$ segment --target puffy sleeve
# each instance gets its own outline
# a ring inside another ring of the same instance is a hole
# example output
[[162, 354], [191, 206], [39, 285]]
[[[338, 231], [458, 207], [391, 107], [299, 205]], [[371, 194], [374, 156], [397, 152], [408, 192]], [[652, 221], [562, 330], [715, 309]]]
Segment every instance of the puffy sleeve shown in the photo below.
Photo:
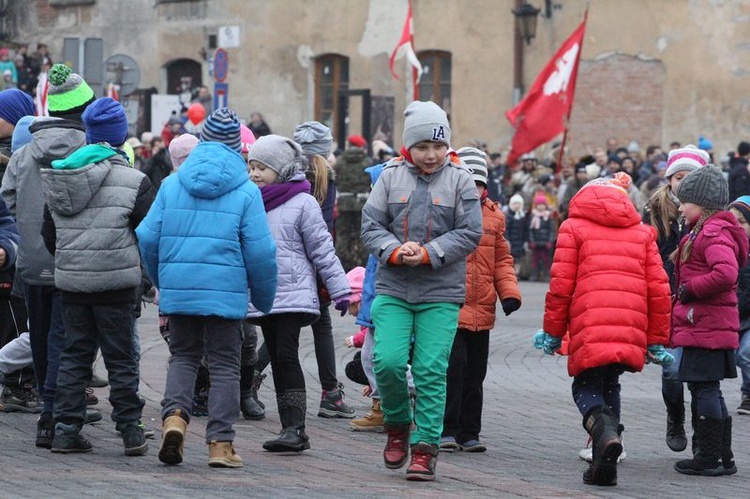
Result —
[[550, 273], [551, 278], [548, 292], [546, 296], [543, 324], [544, 331], [555, 337], [562, 338], [567, 331], [570, 315], [570, 307], [576, 283], [578, 269], [579, 251], [578, 242], [575, 237], [571, 220], [567, 220], [560, 226], [553, 262]]
[[516, 299], [521, 300], [521, 294], [519, 288], [514, 266], [514, 259], [510, 252], [510, 248], [508, 243], [504, 236], [505, 230], [505, 216], [501, 213], [495, 211], [496, 227], [494, 251], [494, 273], [493, 277], [495, 289], [498, 296], [501, 300], [508, 299]]
[[671, 305], [670, 288], [669, 279], [664, 268], [655, 238], [654, 230], [650, 228], [651, 236], [646, 249], [647, 253], [646, 262], [646, 280], [648, 287], [648, 316], [647, 345], [667, 345], [669, 340]]

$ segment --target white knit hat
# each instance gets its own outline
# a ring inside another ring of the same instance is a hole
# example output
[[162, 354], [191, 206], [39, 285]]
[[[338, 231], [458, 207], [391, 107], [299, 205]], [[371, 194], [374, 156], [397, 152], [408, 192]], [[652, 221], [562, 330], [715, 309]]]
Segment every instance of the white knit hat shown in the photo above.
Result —
[[405, 118], [403, 136], [403, 144], [407, 150], [418, 143], [424, 141], [428, 141], [441, 142], [450, 147], [450, 143], [451, 131], [446, 112], [436, 104], [430, 101], [425, 102], [419, 101], [414, 101], [404, 110]]

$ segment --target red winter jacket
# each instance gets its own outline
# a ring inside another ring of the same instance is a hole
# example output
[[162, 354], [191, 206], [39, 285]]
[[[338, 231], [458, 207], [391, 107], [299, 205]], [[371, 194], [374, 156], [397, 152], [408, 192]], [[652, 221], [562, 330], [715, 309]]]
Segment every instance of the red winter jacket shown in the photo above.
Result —
[[544, 331], [561, 339], [568, 330], [570, 336], [568, 370], [572, 377], [588, 369], [615, 363], [625, 364], [633, 371], [640, 371], [644, 366], [647, 345], [666, 344], [668, 340], [670, 309], [670, 287], [656, 243], [654, 229], [641, 223], [640, 217], [625, 191], [611, 186], [596, 185], [582, 188], [573, 198], [569, 206], [569, 218], [560, 226], [551, 273], [550, 286], [545, 305]]
[[522, 301], [514, 268], [514, 260], [510, 253], [510, 248], [504, 236], [505, 230], [505, 217], [496, 203], [486, 198], [482, 200], [483, 232], [478, 248], [467, 257], [466, 293], [464, 305], [460, 311], [458, 327], [472, 331], [490, 330], [494, 328], [497, 297], [502, 300], [512, 298]]
[[[708, 349], [738, 349], [739, 312], [736, 292], [739, 270], [748, 260], [748, 239], [730, 212], [722, 211], [708, 218], [695, 240], [688, 260], [680, 264], [679, 257], [675, 267], [675, 281], [677, 289], [684, 284], [690, 298], [686, 304], [676, 300], [672, 313], [671, 342], [673, 346], [694, 347]], [[690, 233], [681, 240], [679, 248], [681, 253]]]

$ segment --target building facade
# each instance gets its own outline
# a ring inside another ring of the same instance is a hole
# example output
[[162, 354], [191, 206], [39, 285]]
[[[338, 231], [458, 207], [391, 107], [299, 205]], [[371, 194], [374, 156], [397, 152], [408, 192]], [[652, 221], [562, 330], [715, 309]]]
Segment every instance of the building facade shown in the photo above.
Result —
[[[315, 118], [336, 127], [344, 105], [349, 105], [345, 133], [362, 133], [367, 111], [363, 105], [368, 89], [371, 100], [368, 124], [370, 135], [380, 132], [399, 148], [403, 111], [412, 96], [405, 59], [396, 62], [397, 81], [389, 72], [389, 56], [400, 37], [407, 11], [407, 0], [30, 0], [11, 2], [3, 20], [6, 41], [48, 44], [53, 56], [67, 54], [80, 41], [79, 61], [69, 61], [75, 66], [85, 59], [86, 40], [100, 40], [102, 59], [121, 53], [135, 60], [141, 73], [137, 88], [159, 94], [187, 94], [201, 83], [218, 93], [246, 119], [254, 111], [261, 112], [275, 133], [290, 135], [297, 123]], [[570, 152], [580, 156], [614, 136], [624, 145], [634, 139], [641, 145], [697, 142], [699, 134], [711, 139], [721, 156], [750, 134], [750, 0], [599, 0], [591, 2], [569, 135]], [[492, 151], [507, 148], [513, 132], [503, 114], [514, 105], [514, 33], [516, 0], [412, 0], [415, 48], [426, 70], [418, 89], [420, 98], [434, 100], [449, 111], [456, 148], [476, 139], [486, 142]], [[587, 0], [527, 0], [541, 9], [535, 38], [522, 46], [524, 87], [530, 87], [536, 75], [583, 18]], [[227, 54], [226, 77], [218, 83], [214, 72], [216, 51], [222, 45]], [[141, 96], [139, 131], [150, 127], [146, 114], [150, 107]]]

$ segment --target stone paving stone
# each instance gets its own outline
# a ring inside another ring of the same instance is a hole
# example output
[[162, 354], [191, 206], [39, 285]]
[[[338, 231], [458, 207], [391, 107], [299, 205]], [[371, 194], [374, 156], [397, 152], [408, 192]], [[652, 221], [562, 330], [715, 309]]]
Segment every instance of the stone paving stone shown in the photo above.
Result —
[[[91, 454], [60, 456], [34, 446], [36, 415], [0, 412], [0, 497], [63, 498], [100, 497], [147, 497], [151, 498], [210, 497], [242, 498], [251, 497], [441, 497], [747, 497], [750, 474], [750, 416], [734, 415], [734, 450], [739, 472], [731, 477], [706, 478], [681, 476], [672, 469], [673, 463], [689, 454], [671, 452], [664, 443], [666, 420], [660, 389], [660, 368], [649, 364], [642, 373], [626, 374], [621, 377], [627, 459], [619, 466], [617, 488], [590, 487], [582, 484], [581, 475], [587, 465], [576, 456], [588, 441], [571, 396], [565, 358], [545, 356], [531, 346], [531, 337], [541, 325], [546, 284], [521, 283], [525, 306], [508, 318], [500, 314], [490, 344], [490, 365], [486, 379], [482, 439], [489, 449], [485, 454], [452, 453], [440, 455], [435, 483], [411, 483], [404, 481], [404, 470], [386, 470], [381, 461], [384, 435], [348, 431], [348, 420], [316, 417], [320, 393], [310, 328], [303, 330], [300, 354], [308, 386], [308, 430], [313, 448], [299, 455], [277, 455], [265, 452], [261, 444], [280, 430], [270, 375], [259, 392], [267, 407], [267, 419], [257, 422], [238, 420], [235, 445], [246, 466], [236, 470], [211, 469], [207, 465], [208, 452], [204, 436], [206, 418], [194, 418], [189, 425], [183, 464], [169, 468], [158, 461], [159, 432], [144, 457], [124, 457], [121, 441], [109, 417], [108, 388], [96, 389], [105, 420], [82, 430], [95, 447]], [[167, 367], [167, 347], [158, 332], [155, 307], [149, 306], [139, 322], [142, 348], [141, 393], [147, 400], [143, 421], [158, 429], [160, 425], [160, 405]], [[357, 329], [352, 318], [332, 314], [339, 376], [346, 386], [347, 402], [355, 406], [360, 416], [370, 407], [370, 400], [359, 395], [359, 387], [344, 377], [344, 365], [356, 352], [345, 347], [342, 340]], [[721, 384], [730, 412], [740, 403], [739, 380], [727, 380]], [[107, 373], [102, 364], [97, 372]]]

